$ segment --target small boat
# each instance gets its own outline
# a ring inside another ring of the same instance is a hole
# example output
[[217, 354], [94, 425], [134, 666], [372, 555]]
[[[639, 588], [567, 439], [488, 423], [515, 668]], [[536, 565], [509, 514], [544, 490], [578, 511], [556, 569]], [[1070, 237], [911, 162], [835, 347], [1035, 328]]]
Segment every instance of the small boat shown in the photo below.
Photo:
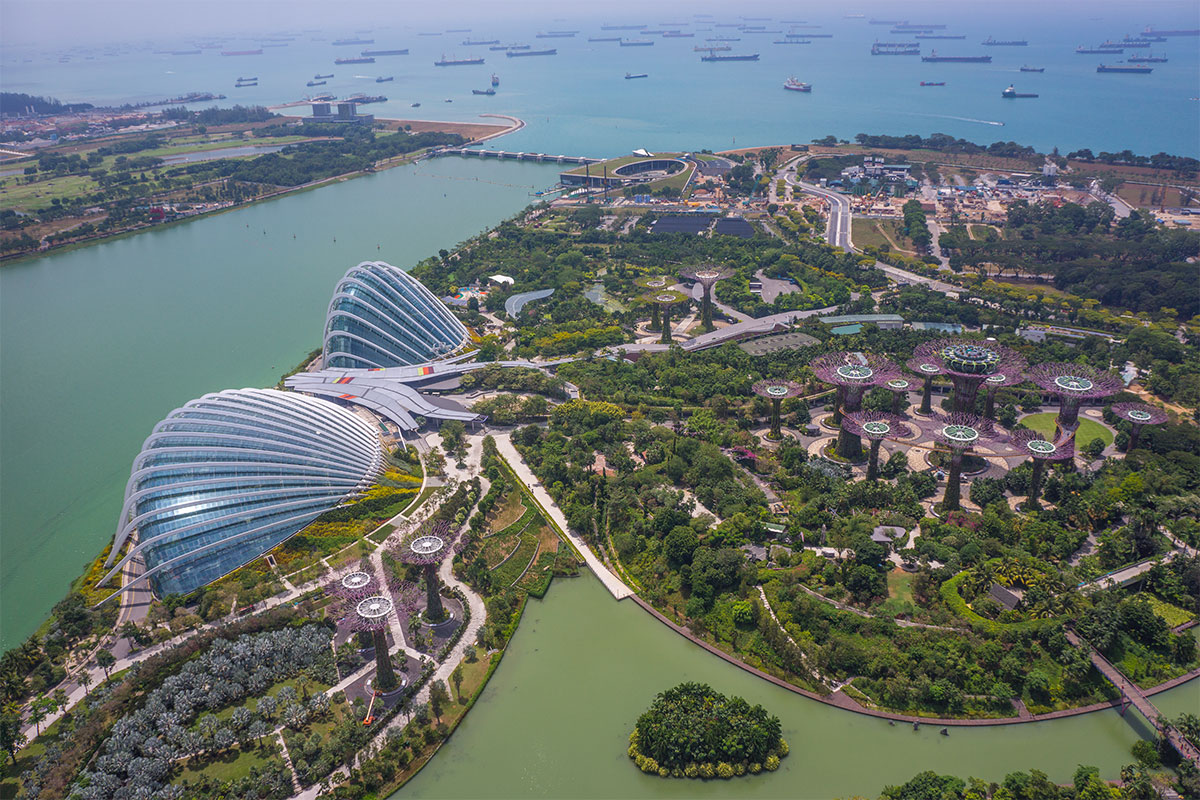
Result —
[[494, 72], [491, 76], [491, 86], [495, 87], [500, 84], [500, 80]]
[[422, 106], [420, 102], [415, 102], [410, 104], [410, 107], [414, 108]]
[[[491, 96], [496, 94], [495, 88], [491, 87], [483, 90], [475, 89], [472, 90], [472, 94], [477, 95], [484, 95]], [[446, 102], [450, 102], [449, 100]]]
[[635, 74], [627, 72], [625, 75], [625, 79], [628, 80], [648, 77], [648, 73], [641, 73]]
[[786, 90], [802, 92], [811, 92], [811, 85], [807, 83], [798, 80], [793, 77], [789, 77], [783, 86]]
[[376, 84], [377, 83], [390, 82], [394, 80], [394, 76], [380, 76], [375, 79]]
[[921, 81], [920, 86], [924, 87], [931, 86], [945, 86], [946, 84], [945, 82], [941, 82]]
[[443, 101], [446, 103], [452, 103], [453, 101], [453, 99], [447, 98]]

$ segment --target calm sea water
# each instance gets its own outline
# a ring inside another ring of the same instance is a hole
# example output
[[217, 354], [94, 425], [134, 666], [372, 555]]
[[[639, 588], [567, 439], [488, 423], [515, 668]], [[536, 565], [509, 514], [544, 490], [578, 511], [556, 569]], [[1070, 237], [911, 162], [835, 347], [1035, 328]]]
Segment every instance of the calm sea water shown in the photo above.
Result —
[[[1129, 56], [1076, 56], [1074, 48], [1138, 32], [1149, 23], [1160, 28], [1200, 28], [1200, 5], [1186, 2], [1100, 4], [1064, 3], [949, 4], [931, 3], [819, 7], [791, 4], [772, 21], [753, 23], [782, 33], [751, 34], [713, 25], [752, 12], [741, 7], [717, 9], [711, 23], [688, 19], [689, 14], [650, 11], [634, 20], [576, 16], [527, 22], [463, 20], [442, 27], [474, 27], [470, 34], [417, 35], [440, 28], [405, 26], [400, 20], [381, 18], [371, 26], [376, 49], [411, 48], [408, 56], [379, 57], [374, 65], [333, 66], [334, 57], [356, 55], [362, 46], [331, 46], [330, 40], [351, 34], [350, 27], [300, 35], [286, 47], [266, 47], [262, 56], [221, 57], [216, 49], [189, 56], [154, 55], [153, 50], [190, 48], [187, 35], [121, 45], [126, 52], [109, 56], [98, 45], [88, 51], [6, 44], [3, 63], [5, 89], [106, 104], [170, 97], [193, 91], [224, 92], [229, 103], [275, 104], [316, 92], [384, 94], [391, 100], [363, 109], [379, 116], [472, 120], [480, 113], [495, 112], [524, 117], [530, 126], [498, 147], [607, 156], [635, 149], [696, 149], [807, 141], [830, 133], [846, 139], [858, 133], [946, 133], [984, 143], [1010, 140], [1038, 147], [1200, 155], [1200, 49], [1197, 38], [1175, 38], [1152, 49], [1170, 59], [1148, 75], [1096, 74], [1096, 64]], [[851, 10], [871, 16], [943, 24], [966, 40], [923, 41], [923, 53], [935, 48], [945, 55], [993, 55], [992, 64], [925, 64], [915, 57], [870, 56], [872, 41], [912, 40], [883, 26], [841, 16]], [[599, 31], [602, 22], [684, 23], [695, 38], [654, 39], [654, 47], [619, 47], [615, 42], [589, 43], [588, 36], [638, 36], [636, 32]], [[761, 53], [759, 62], [703, 63], [693, 47], [714, 36], [741, 36], [732, 53]], [[558, 56], [517, 58], [462, 43], [467, 38], [558, 48]], [[802, 45], [773, 45], [793, 27], [780, 20], [803, 19], [834, 37]], [[437, 68], [432, 62], [441, 56], [484, 56], [484, 65]], [[789, 75], [814, 85], [809, 96], [781, 89]], [[1029, 47], [982, 47], [986, 37], [1029, 40]], [[549, 29], [579, 29], [574, 39], [537, 39], [536, 32]], [[473, 96], [470, 90], [485, 88], [493, 71], [502, 79], [496, 96]], [[1004, 100], [1000, 93], [1010, 83], [1039, 99]], [[226, 41], [227, 49], [257, 48], [258, 40], [242, 36]], [[332, 71], [328, 85], [310, 90], [304, 82]], [[234, 89], [236, 77], [258, 77], [258, 87]], [[1022, 63], [1046, 68], [1045, 74], [1019, 73]], [[646, 80], [624, 80], [625, 72], [648, 73]], [[920, 87], [920, 81], [946, 81], [945, 87]], [[387, 75], [395, 80], [377, 85], [374, 78]], [[562, 15], [578, 14], [564, 4]]]

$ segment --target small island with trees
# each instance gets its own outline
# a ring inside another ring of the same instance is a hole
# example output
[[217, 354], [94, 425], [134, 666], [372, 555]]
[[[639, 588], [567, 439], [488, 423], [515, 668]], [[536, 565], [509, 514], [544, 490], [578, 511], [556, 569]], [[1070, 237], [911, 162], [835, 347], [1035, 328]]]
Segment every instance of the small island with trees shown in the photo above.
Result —
[[686, 682], [659, 694], [649, 709], [640, 716], [630, 738], [628, 754], [642, 772], [676, 778], [730, 778], [776, 770], [789, 751], [789, 744], [782, 738], [780, 718], [769, 714], [761, 705], [750, 706], [742, 697], [725, 697], [706, 684]]

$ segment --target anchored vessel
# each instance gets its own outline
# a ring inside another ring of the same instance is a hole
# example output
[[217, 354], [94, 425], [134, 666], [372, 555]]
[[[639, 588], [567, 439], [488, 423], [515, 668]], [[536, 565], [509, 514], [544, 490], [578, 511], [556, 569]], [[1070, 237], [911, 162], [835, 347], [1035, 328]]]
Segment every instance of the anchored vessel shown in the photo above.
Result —
[[306, 83], [306, 87], [312, 87], [324, 85], [328, 82], [324, 80], [315, 81], [311, 80]]
[[260, 47], [259, 49], [234, 51], [222, 51], [221, 56], [240, 56], [261, 55], [263, 51]]
[[339, 58], [334, 61], [335, 65], [360, 64], [374, 63], [375, 59], [372, 57], [352, 57], [348, 58]]
[[353, 45], [364, 45], [373, 44], [375, 40], [373, 39], [357, 38], [348, 38], [335, 40], [331, 44], [336, 46]]
[[938, 82], [922, 81], [919, 86], [946, 86], [945, 82]]
[[1026, 65], [1023, 65], [1019, 71], [1025, 73], [1043, 73], [1046, 69], [1043, 67], [1034, 67]]
[[1144, 74], [1150, 74], [1154, 68], [1135, 64], [1126, 64], [1110, 65], [1100, 64], [1097, 68], [1097, 73], [1121, 73]]
[[321, 80], [334, 77], [334, 74], [318, 74], [314, 75], [314, 80]]
[[986, 46], [1027, 46], [1028, 42], [1025, 40], [997, 40], [990, 36], [980, 44]]
[[739, 61], [759, 61], [759, 53], [745, 55], [720, 55], [712, 54], [701, 57], [701, 61], [708, 62]]
[[[541, 50], [511, 50], [506, 52], [506, 57], [541, 56], [551, 56], [557, 54], [557, 48], [552, 48]], [[477, 62], [471, 63], [483, 63], [482, 58]]]
[[939, 56], [934, 49], [929, 56], [922, 56], [922, 62], [940, 62], [963, 63], [989, 63], [993, 60], [991, 56]]
[[367, 50], [361, 51], [360, 55], [366, 57], [381, 56], [404, 55], [408, 55], [410, 51], [406, 48], [405, 49], [375, 50]]
[[1014, 85], [1011, 85], [1002, 91], [1002, 97], [1007, 99], [1024, 98], [1036, 98], [1040, 95], [1033, 93], [1018, 93], [1015, 89]]
[[648, 73], [641, 73], [635, 74], [627, 72], [625, 75], [625, 79], [628, 80], [648, 77]]
[[806, 93], [811, 92], [811, 85], [807, 83], [798, 80], [793, 77], [789, 77], [785, 83], [784, 88], [791, 91], [805, 92]]
[[626, 40], [622, 39], [619, 43], [619, 47], [639, 47], [652, 46], [656, 43], [651, 40]]
[[872, 55], [920, 55], [920, 47], [919, 43], [896, 42], [877, 42], [872, 45], [871, 52]]
[[496, 90], [490, 87], [483, 90], [477, 89], [473, 89], [472, 92], [473, 95], [484, 95], [491, 96], [496, 94]]
[[444, 56], [433, 64], [440, 67], [466, 65], [480, 65], [484, 63], [484, 58], [448, 59]]
[[1168, 57], [1156, 56], [1149, 54], [1136, 56], [1131, 56], [1126, 60], [1130, 63], [1168, 63]]
[[1120, 47], [1105, 47], [1103, 46], [1090, 48], [1082, 45], [1075, 50], [1076, 54], [1123, 54], [1124, 50]]
[[390, 82], [394, 80], [394, 76], [380, 76], [375, 79], [376, 84], [377, 83]]

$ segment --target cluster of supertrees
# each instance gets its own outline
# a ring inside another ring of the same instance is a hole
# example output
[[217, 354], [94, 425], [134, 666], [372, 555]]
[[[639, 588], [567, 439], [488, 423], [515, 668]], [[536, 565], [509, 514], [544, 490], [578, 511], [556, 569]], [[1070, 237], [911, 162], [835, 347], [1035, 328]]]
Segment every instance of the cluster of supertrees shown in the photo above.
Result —
[[[1025, 507], [1036, 509], [1047, 462], [1073, 459], [1081, 403], [1114, 395], [1124, 387], [1117, 375], [1081, 364], [1047, 363], [1029, 366], [1020, 354], [995, 342], [960, 339], [938, 339], [921, 344], [907, 363], [908, 371], [922, 378], [922, 392], [918, 415], [927, 417], [933, 440], [949, 455], [948, 481], [943, 506], [950, 510], [960, 508], [962, 464], [967, 453], [988, 442], [1011, 445], [1033, 460], [1033, 474]], [[871, 442], [867, 478], [874, 481], [879, 475], [878, 454], [883, 440], [903, 438], [911, 433], [902, 416], [911, 384], [900, 367], [886, 358], [867, 353], [837, 352], [816, 358], [810, 365], [817, 378], [837, 388], [833, 425], [840, 427], [835, 453], [844, 460], [861, 460], [863, 438]], [[1053, 438], [1030, 431], [1002, 432], [994, 426], [995, 396], [999, 389], [1029, 381], [1060, 400]], [[1166, 422], [1165, 412], [1140, 402], [1113, 405], [1112, 412], [1132, 425], [1129, 448], [1135, 447], [1144, 426]], [[764, 380], [753, 385], [754, 393], [772, 400], [771, 438], [779, 438], [779, 405], [782, 400], [800, 395], [800, 387], [788, 380]], [[949, 414], [935, 413], [931, 407], [932, 381], [939, 376], [947, 377], [953, 386]], [[863, 395], [874, 386], [892, 391], [891, 413], [863, 411]], [[985, 393], [983, 417], [974, 413], [981, 387]]]
[[385, 587], [380, 584], [372, 573], [360, 570], [347, 574], [327, 587], [327, 592], [340, 600], [342, 605], [338, 615], [355, 632], [360, 650], [374, 649], [376, 663], [375, 690], [386, 693], [398, 688], [399, 684], [390, 657], [386, 634], [397, 614], [406, 619], [416, 608], [416, 590], [410, 584], [400, 583]]
[[448, 617], [442, 602], [440, 592], [440, 580], [437, 574], [437, 568], [445, 559], [454, 555], [457, 551], [450, 535], [450, 523], [445, 521], [426, 521], [390, 549], [392, 556], [405, 563], [419, 565], [423, 568], [427, 601], [424, 618], [427, 623], [435, 625], [446, 621]]

